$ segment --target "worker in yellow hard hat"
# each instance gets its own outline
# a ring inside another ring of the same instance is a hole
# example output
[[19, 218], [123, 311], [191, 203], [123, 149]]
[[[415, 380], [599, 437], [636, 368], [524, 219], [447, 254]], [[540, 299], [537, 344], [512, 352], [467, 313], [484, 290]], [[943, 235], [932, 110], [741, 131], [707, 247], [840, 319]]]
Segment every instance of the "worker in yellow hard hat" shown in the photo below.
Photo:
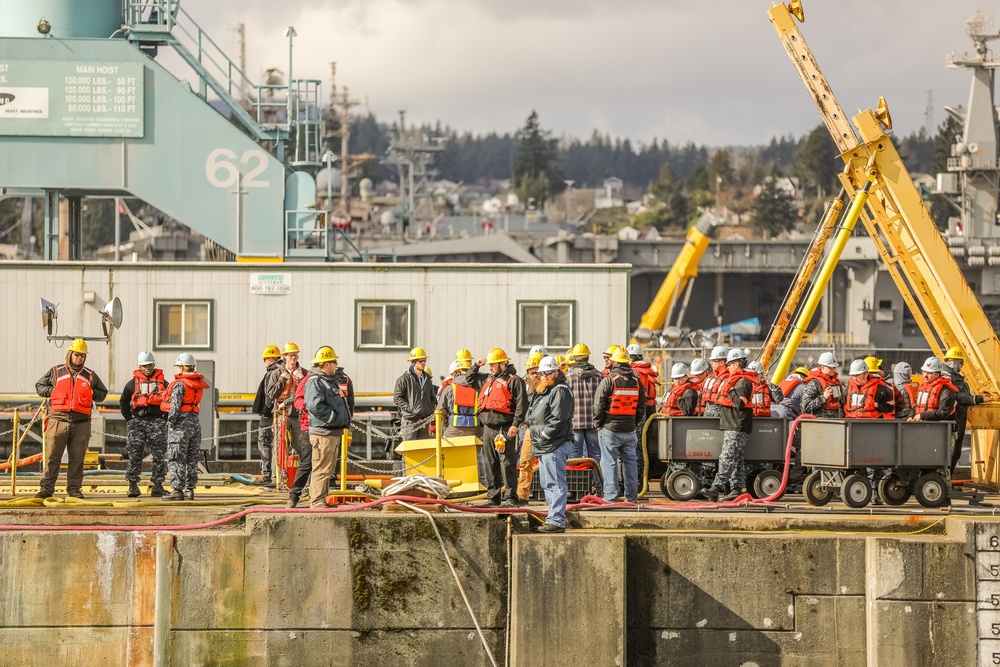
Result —
[[956, 407], [953, 417], [955, 424], [955, 440], [953, 446], [950, 464], [950, 469], [953, 475], [961, 455], [966, 433], [968, 407], [994, 401], [994, 397], [989, 394], [976, 395], [972, 393], [967, 381], [961, 371], [964, 365], [965, 358], [962, 350], [957, 346], [951, 346], [944, 355], [944, 365], [950, 374], [952, 383], [957, 390], [956, 397]]
[[287, 507], [295, 507], [307, 485], [312, 468], [311, 453], [312, 448], [309, 442], [308, 432], [302, 428], [298, 409], [293, 405], [298, 385], [306, 380], [308, 372], [299, 362], [300, 348], [293, 342], [287, 342], [282, 349], [282, 360], [272, 366], [265, 380], [265, 390], [273, 405], [277, 433], [279, 437], [287, 437], [286, 442], [298, 456], [298, 468], [294, 480], [288, 480], [289, 492]]
[[810, 373], [807, 368], [800, 366], [791, 371], [778, 385], [783, 397], [780, 402], [772, 402], [772, 414], [777, 417], [793, 419], [801, 415], [801, 400], [804, 389], [804, 384]]
[[326, 499], [342, 440], [344, 429], [350, 426], [352, 413], [347, 404], [346, 396], [337, 377], [339, 356], [331, 346], [322, 346], [316, 352], [312, 360], [312, 369], [308, 380], [300, 391], [301, 402], [297, 394], [296, 400], [308, 413], [307, 426], [311, 447], [312, 473], [309, 482], [310, 506], [315, 509], [327, 506]]
[[[533, 475], [535, 470], [535, 461], [531, 451], [530, 430], [525, 421], [519, 429], [518, 438], [520, 452], [517, 491], [518, 498], [526, 502], [529, 499]], [[538, 372], [538, 368], [543, 355], [539, 351], [529, 355], [525, 365], [526, 372], [524, 377], [529, 399], [533, 396], [541, 378]]]
[[[486, 472], [487, 499], [483, 506], [496, 506], [517, 507], [527, 503], [527, 499], [519, 497], [517, 491], [517, 464], [518, 460], [517, 439], [519, 429], [524, 420], [528, 404], [527, 387], [502, 348], [492, 348], [486, 358], [475, 362], [467, 373], [471, 385], [475, 386], [481, 375], [480, 368], [489, 365], [490, 374], [482, 383], [479, 398], [479, 414], [483, 429], [483, 450]], [[501, 497], [506, 488], [506, 499]]]
[[[598, 438], [598, 432], [593, 423], [593, 412], [594, 396], [598, 385], [603, 377], [602, 372], [590, 363], [590, 348], [583, 343], [577, 343], [572, 350], [572, 363], [565, 372], [566, 382], [574, 398], [572, 448], [570, 456], [574, 458], [591, 458], [599, 462], [601, 454]], [[605, 369], [608, 365], [611, 354], [620, 349], [618, 345], [612, 345], [605, 354]], [[591, 491], [600, 492], [595, 483]]]
[[[437, 390], [427, 366], [428, 353], [421, 347], [414, 347], [410, 352], [408, 358], [409, 366], [397, 380], [394, 389], [393, 398], [400, 420], [400, 433], [402, 441], [429, 438], [434, 431], [433, 416], [436, 403]], [[395, 455], [389, 450], [390, 457]]]
[[265, 346], [261, 355], [265, 370], [257, 389], [252, 408], [253, 412], [259, 416], [258, 429], [258, 448], [261, 459], [261, 476], [258, 482], [263, 485], [270, 485], [274, 482], [272, 477], [274, 448], [274, 416], [273, 401], [266, 396], [265, 382], [270, 371], [281, 359], [281, 351], [276, 345], [270, 344]]
[[607, 376], [610, 371], [608, 370], [615, 364], [611, 361], [611, 357], [621, 349], [624, 349], [619, 345], [613, 344], [607, 348], [603, 354], [604, 362], [604, 368], [602, 371], [602, 376]]
[[108, 389], [94, 371], [85, 366], [88, 352], [87, 342], [82, 339], [74, 339], [68, 347], [64, 364], [52, 367], [36, 383], [36, 390], [39, 396], [49, 399], [48, 419], [44, 429], [48, 449], [37, 498], [48, 498], [53, 495], [63, 453], [68, 451], [67, 480], [67, 496], [82, 498], [83, 466], [85, 455], [91, 434], [91, 415], [95, 404], [104, 400], [108, 393]]

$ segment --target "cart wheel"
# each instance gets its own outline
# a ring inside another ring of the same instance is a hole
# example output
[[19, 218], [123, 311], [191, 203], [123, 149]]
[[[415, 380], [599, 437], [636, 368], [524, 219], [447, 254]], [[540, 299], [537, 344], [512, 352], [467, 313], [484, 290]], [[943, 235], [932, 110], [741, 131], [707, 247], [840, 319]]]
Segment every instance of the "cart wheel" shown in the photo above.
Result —
[[948, 487], [943, 477], [936, 473], [930, 473], [924, 475], [919, 478], [914, 486], [914, 494], [918, 502], [923, 506], [929, 508], [936, 508], [944, 506], [948, 503]]
[[872, 496], [872, 486], [866, 475], [852, 474], [845, 479], [841, 488], [841, 494], [843, 502], [849, 507], [854, 508], [862, 508], [870, 503]]
[[762, 497], [757, 494], [754, 485], [756, 479], [761, 472], [761, 470], [753, 470], [747, 474], [745, 485], [746, 490], [753, 498], [758, 499]]
[[677, 470], [670, 474], [666, 481], [669, 497], [677, 501], [687, 501], [693, 499], [698, 493], [700, 489], [700, 483], [697, 477], [689, 470]]
[[896, 474], [892, 473], [880, 480], [878, 484], [878, 491], [881, 498], [887, 505], [894, 506], [901, 506], [911, 497], [911, 491], [908, 485]]
[[[756, 498], [767, 498], [778, 491], [781, 485], [782, 473], [775, 470], [762, 470], [756, 477], [753, 484], [754, 493]], [[777, 496], [774, 500], [779, 500], [784, 494], [783, 490], [781, 495]]]
[[807, 476], [803, 484], [803, 493], [808, 503], [814, 506], [823, 506], [829, 503], [833, 496], [833, 492], [828, 486], [825, 490], [821, 488], [821, 475], [819, 471], [814, 471]]
[[661, 493], [664, 497], [668, 498], [672, 497], [669, 494], [668, 478], [673, 473], [669, 466], [668, 469], [664, 472], [659, 481], [659, 485]]

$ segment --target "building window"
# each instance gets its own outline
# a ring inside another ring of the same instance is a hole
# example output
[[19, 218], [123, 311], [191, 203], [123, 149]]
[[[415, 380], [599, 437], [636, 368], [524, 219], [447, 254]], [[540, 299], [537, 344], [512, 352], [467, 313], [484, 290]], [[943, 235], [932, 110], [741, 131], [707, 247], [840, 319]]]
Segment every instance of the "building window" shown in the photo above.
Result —
[[156, 301], [155, 306], [155, 336], [154, 347], [158, 349], [212, 349], [213, 336], [212, 315], [213, 305], [212, 301]]
[[575, 317], [575, 302], [518, 302], [518, 350], [526, 350], [535, 345], [543, 345], [548, 348], [567, 348], [573, 345]]
[[412, 302], [368, 302], [358, 301], [356, 305], [356, 349], [407, 349], [411, 348], [412, 330]]

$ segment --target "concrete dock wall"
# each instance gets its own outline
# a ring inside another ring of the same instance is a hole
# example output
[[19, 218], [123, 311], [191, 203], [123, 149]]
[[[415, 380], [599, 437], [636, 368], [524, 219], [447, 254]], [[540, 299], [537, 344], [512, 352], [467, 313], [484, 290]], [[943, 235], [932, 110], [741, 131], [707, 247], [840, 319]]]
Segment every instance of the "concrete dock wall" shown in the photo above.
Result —
[[[903, 517], [882, 528], [871, 516], [867, 532], [785, 532], [780, 518], [741, 518], [700, 524], [703, 532], [681, 532], [689, 519], [660, 519], [661, 529], [623, 530], [624, 517], [587, 518], [589, 528], [558, 536], [525, 534], [518, 520], [508, 541], [507, 522], [488, 515], [436, 516], [450, 558], [496, 661], [513, 667], [603, 665], [955, 666], [977, 664], [976, 521], [953, 517], [932, 526], [929, 518], [911, 525], [922, 534], [901, 535]], [[369, 664], [486, 666], [490, 663], [430, 523], [422, 516], [365, 513], [353, 515], [252, 515], [228, 528], [177, 533], [53, 532], [0, 532], [0, 666], [49, 664], [128, 665], [352, 665]], [[758, 532], [725, 532], [748, 522], [760, 524]], [[163, 661], [154, 662], [154, 643]]]

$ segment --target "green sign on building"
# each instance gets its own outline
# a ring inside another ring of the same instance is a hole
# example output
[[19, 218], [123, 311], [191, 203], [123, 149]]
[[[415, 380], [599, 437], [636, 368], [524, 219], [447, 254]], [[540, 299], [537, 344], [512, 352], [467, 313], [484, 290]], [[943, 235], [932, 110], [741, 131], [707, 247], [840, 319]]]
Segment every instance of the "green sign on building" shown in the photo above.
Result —
[[0, 136], [139, 137], [144, 134], [143, 104], [143, 64], [136, 63], [0, 60]]

